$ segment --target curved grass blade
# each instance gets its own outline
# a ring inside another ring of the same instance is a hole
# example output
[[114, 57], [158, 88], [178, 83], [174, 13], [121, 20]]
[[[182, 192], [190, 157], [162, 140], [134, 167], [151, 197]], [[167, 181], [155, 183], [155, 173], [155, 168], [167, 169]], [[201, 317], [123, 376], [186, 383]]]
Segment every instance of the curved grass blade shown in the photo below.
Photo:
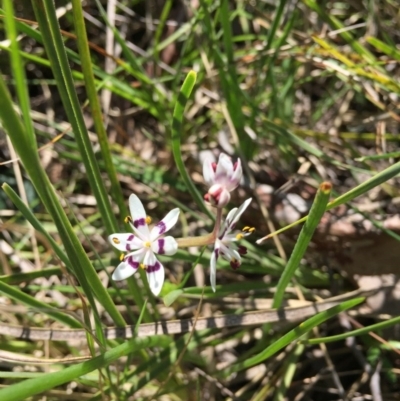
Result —
[[[29, 379], [0, 390], [0, 399], [3, 401], [21, 401], [65, 383], [72, 381], [95, 370], [106, 367], [118, 359], [131, 353], [145, 348], [163, 345], [162, 337], [158, 336], [143, 338], [134, 338], [88, 361], [68, 367], [60, 371], [45, 374], [45, 381], [43, 375], [37, 378]], [[167, 342], [173, 341], [164, 336]]]
[[[107, 135], [103, 123], [103, 119], [92, 68], [92, 61], [90, 56], [86, 30], [82, 9], [82, 4], [80, 0], [72, 0], [72, 7], [77, 36], [77, 40], [86, 90], [95, 127], [97, 133], [104, 165], [111, 183], [111, 195], [115, 200], [118, 205], [121, 215], [125, 216], [129, 215], [117, 176], [115, 166], [111, 156]], [[136, 280], [131, 279], [129, 281], [133, 297], [135, 301], [139, 306], [143, 306], [143, 298], [139, 287]], [[115, 226], [112, 231], [115, 232]]]
[[[395, 163], [395, 164], [376, 174], [362, 183], [332, 201], [328, 203], [326, 210], [330, 210], [336, 207], [349, 202], [359, 196], [365, 193], [379, 185], [386, 182], [400, 173], [400, 162]], [[306, 216], [276, 231], [257, 241], [257, 243], [261, 243], [263, 240], [268, 239], [275, 235], [278, 235], [287, 230], [307, 220], [308, 216]]]
[[301, 336], [307, 333], [320, 324], [344, 311], [353, 307], [363, 302], [366, 299], [362, 297], [360, 298], [356, 298], [352, 300], [346, 301], [338, 305], [320, 313], [308, 319], [292, 330], [290, 331], [257, 355], [251, 357], [244, 361], [234, 365], [223, 372], [224, 377], [228, 376], [233, 373], [243, 370], [263, 362], [265, 360], [273, 355], [291, 342], [299, 340]]
[[[31, 281], [37, 278], [48, 278], [52, 276], [52, 275], [56, 275], [60, 273], [60, 268], [56, 267], [48, 268], [22, 273], [14, 273], [10, 275], [0, 275], [0, 281], [7, 284], [12, 285], [17, 285]], [[43, 286], [40, 287], [43, 288]], [[29, 289], [29, 284], [28, 287]]]
[[61, 323], [73, 328], [82, 328], [82, 323], [81, 323], [72, 317], [61, 312], [57, 309], [44, 302], [42, 302], [12, 286], [7, 284], [0, 279], [0, 292], [19, 303], [23, 304], [35, 310], [37, 310], [47, 315]]
[[103, 162], [111, 183], [111, 195], [117, 203], [122, 216], [128, 215], [128, 211], [122, 193], [119, 181], [118, 181], [115, 168], [112, 159], [107, 136], [103, 123], [103, 119], [92, 68], [92, 62], [89, 50], [86, 28], [83, 16], [82, 5], [81, 0], [72, 0], [72, 8], [74, 19], [74, 24], [76, 31], [77, 42], [79, 51], [86, 92], [88, 97], [90, 107], [96, 132], [98, 136]]
[[126, 325], [122, 316], [115, 306], [106, 290], [103, 286], [95, 270], [87, 256], [66, 215], [58, 200], [56, 195], [47, 175], [42, 167], [36, 150], [30, 146], [30, 142], [26, 138], [25, 129], [13, 107], [10, 95], [5, 85], [3, 77], [0, 74], [0, 120], [5, 130], [9, 136], [23, 164], [25, 169], [29, 175], [36, 190], [57, 227], [59, 233], [74, 271], [88, 298], [93, 310], [96, 310], [96, 305], [93, 298], [93, 293], [110, 315], [117, 325]]
[[276, 292], [273, 303], [273, 308], [278, 308], [281, 306], [284, 296], [286, 288], [293, 276], [311, 240], [312, 236], [324, 213], [328, 202], [332, 187], [331, 183], [323, 182], [319, 188], [307, 219], [302, 229], [296, 242], [296, 244], [278, 283]]
[[34, 149], [36, 146], [35, 135], [32, 120], [30, 114], [30, 103], [27, 82], [17, 40], [17, 32], [14, 12], [13, 9], [12, 0], [6, 0], [3, 2], [5, 19], [5, 25], [9, 41], [10, 39], [11, 58], [10, 56], [13, 74], [16, 85], [16, 90], [25, 127], [26, 138]]
[[88, 179], [99, 208], [106, 231], [109, 235], [117, 231], [117, 224], [115, 216], [112, 210], [93, 150], [88, 134], [74, 84], [58, 22], [54, 2], [50, 0], [33, 0], [32, 3], [39, 26], [42, 33], [42, 37], [46, 50], [65, 110], [73, 130], [78, 147], [82, 157]]
[[307, 344], [316, 344], [333, 342], [343, 340], [349, 337], [364, 335], [368, 334], [375, 330], [380, 330], [388, 328], [400, 323], [400, 317], [396, 317], [385, 321], [370, 325], [370, 326], [354, 330], [341, 334], [327, 337], [323, 337], [306, 340], [304, 342]]
[[43, 226], [40, 222], [35, 216], [29, 208], [20, 198], [17, 194], [9, 185], [5, 183], [1, 186], [4, 191], [24, 217], [35, 229], [37, 231], [44, 235], [51, 245], [54, 251], [59, 258], [67, 267], [72, 273], [73, 271], [70, 262], [67, 256], [64, 252], [59, 246], [50, 234], [45, 230]]
[[[227, 108], [231, 119], [235, 128], [238, 137], [240, 150], [248, 161], [254, 154], [257, 145], [245, 131], [245, 120], [243, 112], [243, 92], [240, 86], [240, 82], [234, 57], [234, 42], [229, 0], [222, 0], [220, 5], [219, 16], [221, 24], [222, 37], [224, 46], [224, 53], [220, 52], [218, 46], [214, 45], [210, 47], [218, 67], [222, 90], [223, 90]], [[203, 7], [207, 7], [203, 2]]]
[[193, 198], [204, 213], [205, 213], [211, 218], [213, 218], [212, 214], [206, 207], [202, 197], [190, 178], [182, 159], [181, 148], [181, 136], [183, 116], [185, 107], [190, 96], [196, 81], [196, 72], [190, 71], [186, 77], [177, 98], [173, 114], [172, 129], [171, 142], [172, 140], [172, 149], [176, 165], [181, 176]]

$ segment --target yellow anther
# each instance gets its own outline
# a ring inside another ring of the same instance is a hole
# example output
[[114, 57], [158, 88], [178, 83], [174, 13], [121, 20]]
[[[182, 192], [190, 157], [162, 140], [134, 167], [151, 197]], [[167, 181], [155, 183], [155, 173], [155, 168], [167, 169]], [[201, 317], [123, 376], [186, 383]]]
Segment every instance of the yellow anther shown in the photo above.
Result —
[[120, 259], [121, 262], [124, 260], [125, 256], [124, 254], [121, 254], [119, 259]]
[[114, 237], [113, 236], [112, 240], [114, 243], [115, 244], [120, 244], [120, 240], [118, 238]]
[[152, 220], [150, 216], [146, 216], [146, 217], [145, 221], [147, 225], [151, 224]]
[[126, 218], [125, 216], [124, 222], [127, 224], [131, 222], [132, 221], [132, 217], [131, 216], [127, 216]]
[[243, 231], [247, 231], [251, 228], [249, 226], [245, 226], [242, 230]]
[[242, 240], [240, 239], [244, 238], [244, 235], [240, 233], [239, 232], [236, 236], [237, 241], [238, 240]]
[[149, 241], [145, 242], [143, 244], [144, 247], [149, 248], [151, 247], [151, 242]]
[[146, 265], [142, 263], [138, 266], [141, 267], [139, 268], [146, 269]]
[[253, 233], [255, 230], [255, 228], [253, 227], [246, 226], [241, 230], [244, 232], [249, 233]]

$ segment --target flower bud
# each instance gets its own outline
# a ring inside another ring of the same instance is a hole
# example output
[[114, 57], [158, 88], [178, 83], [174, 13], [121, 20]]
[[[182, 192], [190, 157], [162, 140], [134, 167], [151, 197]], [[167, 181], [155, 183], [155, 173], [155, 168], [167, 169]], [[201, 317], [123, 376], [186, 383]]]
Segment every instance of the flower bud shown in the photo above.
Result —
[[218, 163], [214, 163], [209, 159], [204, 162], [203, 169], [203, 173], [205, 181], [210, 187], [207, 193], [205, 194], [204, 199], [212, 205], [221, 208], [226, 205], [227, 205], [230, 200], [230, 192], [234, 190], [240, 183], [242, 176], [242, 169], [240, 159], [238, 159], [236, 163], [233, 163], [230, 157], [223, 153], [221, 153], [219, 157]]

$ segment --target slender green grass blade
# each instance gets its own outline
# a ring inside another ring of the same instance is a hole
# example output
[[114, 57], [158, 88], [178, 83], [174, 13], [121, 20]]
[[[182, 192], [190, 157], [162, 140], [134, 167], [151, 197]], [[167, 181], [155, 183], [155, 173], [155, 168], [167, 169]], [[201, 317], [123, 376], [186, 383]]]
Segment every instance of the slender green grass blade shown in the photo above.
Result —
[[283, 377], [278, 386], [274, 397], [273, 401], [282, 401], [286, 400], [287, 394], [289, 390], [298, 367], [298, 363], [300, 358], [303, 354], [305, 348], [304, 344], [297, 344], [297, 345], [293, 352], [291, 352], [289, 356], [285, 362], [285, 365], [283, 371]]
[[366, 335], [377, 330], [382, 330], [391, 327], [400, 323], [400, 317], [396, 317], [391, 319], [364, 327], [359, 329], [349, 331], [345, 333], [337, 335], [327, 337], [323, 337], [305, 340], [304, 342], [307, 344], [316, 344], [333, 342], [343, 340], [347, 338], [355, 336]]
[[72, 7], [76, 32], [77, 40], [81, 62], [82, 70], [85, 82], [85, 86], [96, 131], [98, 136], [103, 162], [111, 182], [111, 195], [117, 203], [122, 216], [128, 215], [128, 211], [124, 200], [119, 182], [117, 178], [116, 171], [111, 155], [107, 136], [103, 122], [103, 118], [99, 101], [93, 73], [91, 56], [90, 55], [86, 30], [82, 7], [82, 2], [78, 0], [72, 0]]
[[68, 219], [58, 200], [56, 195], [47, 175], [44, 171], [40, 163], [36, 149], [30, 146], [30, 142], [26, 139], [24, 127], [15, 111], [8, 91], [6, 87], [2, 76], [0, 74], [0, 120], [5, 130], [9, 136], [25, 168], [31, 179], [33, 184], [43, 203], [53, 219], [56, 225], [70, 261], [76, 275], [83, 288], [94, 311], [96, 306], [92, 296], [93, 291], [99, 301], [112, 317], [116, 324], [125, 325], [124, 320], [112, 301], [108, 293], [104, 288], [87, 256]]
[[[327, 210], [330, 210], [336, 207], [349, 202], [359, 196], [360, 196], [379, 185], [384, 183], [394, 177], [400, 174], [400, 162], [398, 162], [393, 165], [378, 173], [334, 200], [327, 204]], [[305, 216], [297, 221], [278, 230], [268, 235], [270, 239], [273, 235], [277, 235], [307, 220], [308, 216]]]
[[70, 262], [67, 256], [64, 252], [49, 233], [45, 230], [43, 226], [28, 207], [11, 187], [7, 184], [3, 184], [2, 188], [4, 191], [24, 217], [37, 231], [44, 235], [51, 245], [53, 249], [56, 254], [64, 264], [68, 267], [71, 272], [73, 272]]
[[24, 273], [14, 273], [11, 275], [0, 275], [0, 281], [10, 285], [17, 285], [31, 281], [37, 278], [47, 278], [53, 275], [56, 275], [60, 273], [60, 268], [47, 268], [45, 269], [32, 271]]
[[311, 9], [315, 11], [318, 15], [335, 29], [339, 30], [339, 34], [353, 49], [356, 53], [360, 55], [366, 60], [371, 63], [376, 64], [376, 60], [373, 54], [362, 45], [360, 41], [354, 39], [351, 31], [345, 29], [345, 26], [338, 18], [326, 11], [326, 7], [322, 6], [315, 0], [304, 0], [304, 3]]
[[3, 4], [5, 17], [5, 23], [8, 39], [10, 40], [11, 56], [11, 63], [16, 85], [19, 103], [25, 127], [25, 132], [28, 140], [34, 149], [36, 146], [35, 135], [32, 120], [30, 114], [30, 103], [28, 91], [28, 87], [24, 68], [20, 54], [17, 39], [17, 32], [12, 0], [4, 0]]
[[202, 211], [212, 218], [214, 218], [208, 209], [207, 209], [203, 200], [200, 194], [190, 178], [182, 159], [181, 148], [181, 138], [182, 124], [185, 107], [190, 97], [196, 81], [196, 72], [190, 70], [184, 81], [178, 96], [173, 113], [172, 130], [172, 135], [171, 137], [173, 154], [177, 168], [187, 188], [195, 201]]
[[42, 35], [47, 54], [51, 63], [52, 70], [56, 80], [61, 98], [69, 121], [72, 127], [79, 150], [81, 154], [89, 182], [98, 205], [107, 234], [111, 234], [117, 232], [117, 224], [115, 216], [112, 210], [93, 150], [85, 124], [81, 108], [75, 89], [74, 83], [65, 50], [56, 13], [55, 6], [52, 0], [33, 0], [32, 2]]
[[278, 283], [276, 292], [273, 303], [273, 308], [279, 308], [282, 304], [286, 288], [293, 276], [310, 242], [314, 232], [324, 213], [328, 202], [332, 187], [331, 183], [325, 182], [320, 185], [313, 204], [307, 219], [300, 233], [295, 246], [288, 262]]
[[218, 53], [217, 47], [211, 46], [211, 50], [214, 51], [215, 56], [219, 69], [221, 82], [225, 97], [228, 111], [236, 130], [239, 142], [240, 151], [246, 159], [251, 159], [255, 150], [256, 146], [255, 142], [248, 136], [244, 129], [245, 125], [242, 107], [243, 99], [243, 93], [240, 87], [234, 59], [234, 52], [232, 28], [232, 22], [230, 19], [229, 0], [221, 0], [219, 15], [221, 23], [224, 48], [224, 54], [227, 58], [225, 63]]
[[49, 316], [54, 319], [70, 327], [75, 328], [82, 328], [82, 324], [78, 321], [70, 316], [60, 312], [55, 308], [44, 302], [42, 302], [29, 295], [14, 287], [7, 284], [0, 279], [0, 293], [1, 293], [14, 300], [31, 308]]
[[160, 336], [151, 337], [136, 339], [132, 339], [88, 361], [76, 365], [70, 366], [60, 371], [48, 373], [37, 378], [29, 379], [0, 390], [0, 399], [3, 401], [23, 401], [30, 397], [81, 377], [95, 370], [109, 366], [112, 362], [133, 352], [150, 347], [159, 346], [160, 342]]
[[[80, 0], [73, 0], [72, 5], [74, 20], [77, 36], [77, 40], [86, 90], [95, 127], [98, 137], [101, 150], [102, 158], [104, 165], [111, 183], [111, 195], [117, 203], [122, 216], [126, 216], [129, 214], [126, 205], [116, 173], [115, 166], [111, 156], [107, 135], [105, 131], [101, 109], [98, 98], [96, 86], [93, 74], [92, 63], [90, 55], [84, 18], [83, 17], [82, 4]], [[143, 305], [143, 298], [139, 287], [135, 279], [130, 280], [130, 284], [133, 297], [138, 305]], [[112, 230], [115, 232], [115, 225]], [[82, 156], [85, 161], [84, 155]]]
[[397, 60], [400, 60], [400, 52], [396, 47], [392, 46], [389, 45], [374, 37], [367, 37], [366, 39], [369, 44], [370, 44], [380, 51]]

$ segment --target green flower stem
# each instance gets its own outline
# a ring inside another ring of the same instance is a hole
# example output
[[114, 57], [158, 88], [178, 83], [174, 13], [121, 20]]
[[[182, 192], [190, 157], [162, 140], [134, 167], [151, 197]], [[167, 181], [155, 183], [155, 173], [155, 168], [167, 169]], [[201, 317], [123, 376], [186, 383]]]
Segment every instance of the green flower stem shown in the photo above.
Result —
[[208, 234], [203, 236], [191, 237], [178, 238], [176, 240], [178, 244], [178, 248], [182, 248], [194, 246], [204, 246], [214, 244], [215, 241], [218, 235], [221, 224], [222, 216], [222, 208], [217, 208], [217, 214], [214, 227], [212, 232]]
[[191, 237], [178, 238], [176, 240], [178, 244], [178, 248], [185, 248], [195, 246], [204, 246], [212, 244], [215, 242], [216, 237], [214, 233], [213, 233], [208, 234], [203, 236]]

